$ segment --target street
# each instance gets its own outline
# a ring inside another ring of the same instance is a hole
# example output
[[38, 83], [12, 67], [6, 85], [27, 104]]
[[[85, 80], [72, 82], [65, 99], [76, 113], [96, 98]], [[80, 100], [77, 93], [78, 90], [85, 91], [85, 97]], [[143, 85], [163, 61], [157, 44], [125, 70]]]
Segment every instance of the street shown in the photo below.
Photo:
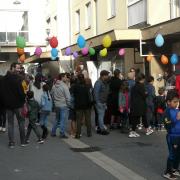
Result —
[[[16, 126], [16, 145], [14, 149], [9, 149], [7, 145], [8, 143], [7, 132], [4, 134], [0, 134], [0, 152], [1, 156], [0, 167], [1, 180], [10, 180], [14, 179], [23, 180], [71, 180], [69, 179], [78, 180], [103, 180], [117, 180], [115, 179], [130, 180], [136, 179], [139, 180], [143, 179], [154, 180], [164, 179], [161, 176], [164, 170], [166, 161], [167, 149], [165, 142], [165, 132], [156, 132], [150, 136], [145, 136], [141, 131], [141, 137], [136, 139], [128, 138], [127, 134], [121, 134], [118, 130], [114, 130], [107, 136], [98, 135], [94, 132], [91, 138], [86, 137], [85, 128], [83, 128], [82, 138], [78, 140], [71, 138], [62, 140], [58, 137], [51, 137], [49, 136], [45, 144], [40, 145], [36, 143], [36, 139], [33, 133], [32, 134], [30, 144], [26, 147], [19, 147], [19, 133]], [[51, 122], [54, 117], [50, 116], [50, 121]], [[91, 150], [96, 152], [87, 152]]]

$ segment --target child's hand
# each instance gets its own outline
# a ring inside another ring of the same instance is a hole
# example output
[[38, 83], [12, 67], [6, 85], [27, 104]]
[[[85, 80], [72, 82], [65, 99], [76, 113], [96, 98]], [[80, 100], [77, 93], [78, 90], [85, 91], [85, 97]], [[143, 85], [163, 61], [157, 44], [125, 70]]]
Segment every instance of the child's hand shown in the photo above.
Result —
[[180, 112], [178, 112], [176, 117], [178, 121], [179, 119], [180, 121]]

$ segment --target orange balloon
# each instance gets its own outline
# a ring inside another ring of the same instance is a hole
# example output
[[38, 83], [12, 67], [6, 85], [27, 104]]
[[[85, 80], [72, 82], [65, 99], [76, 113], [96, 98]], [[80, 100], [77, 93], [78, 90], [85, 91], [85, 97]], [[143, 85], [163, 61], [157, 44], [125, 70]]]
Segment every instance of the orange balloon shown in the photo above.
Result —
[[146, 59], [149, 63], [152, 59], [153, 57], [154, 56], [149, 54], [146, 58]]
[[162, 64], [166, 64], [164, 65], [168, 64], [169, 60], [168, 60], [167, 56], [163, 55], [162, 54], [161, 59]]
[[20, 56], [19, 59], [19, 60], [22, 64], [25, 60], [26, 59], [25, 54], [24, 54]]
[[23, 55], [24, 53], [24, 49], [22, 48], [17, 48], [17, 52], [19, 55]]

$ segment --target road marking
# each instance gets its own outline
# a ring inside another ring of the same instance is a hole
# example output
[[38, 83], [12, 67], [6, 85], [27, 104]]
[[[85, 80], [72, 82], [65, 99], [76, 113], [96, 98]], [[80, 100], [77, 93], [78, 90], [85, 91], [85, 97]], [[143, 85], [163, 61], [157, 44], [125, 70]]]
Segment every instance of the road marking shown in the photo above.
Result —
[[[137, 174], [123, 165], [116, 161], [112, 159], [100, 152], [93, 152], [89, 153], [85, 152], [81, 152], [81, 154], [82, 154], [88, 158], [90, 160], [99, 166], [104, 169], [108, 172], [113, 176], [119, 180], [146, 180], [145, 178]], [[70, 138], [66, 139], [64, 139], [62, 140], [70, 146], [70, 147], [75, 148], [85, 148], [90, 147], [90, 146], [84, 143], [79, 140]]]

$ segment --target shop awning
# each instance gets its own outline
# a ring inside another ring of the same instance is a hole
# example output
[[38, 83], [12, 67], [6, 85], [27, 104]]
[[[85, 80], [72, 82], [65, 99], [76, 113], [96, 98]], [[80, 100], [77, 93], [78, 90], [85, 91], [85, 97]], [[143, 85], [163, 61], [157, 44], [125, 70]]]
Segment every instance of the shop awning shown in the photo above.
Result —
[[[88, 39], [86, 39], [86, 43], [91, 45], [93, 47], [98, 47], [102, 45], [102, 40], [105, 35], [109, 35], [111, 38], [113, 43], [114, 42], [118, 41], [122, 42], [126, 41], [130, 42], [139, 41], [139, 40], [141, 36], [141, 31], [138, 29], [128, 29], [126, 30], [113, 30], [96, 36]], [[70, 46], [67, 46], [70, 47], [71, 47], [72, 51], [80, 51], [80, 48], [76, 45], [78, 44], [74, 44]], [[66, 48], [60, 49], [62, 50], [62, 54], [65, 54], [65, 51], [67, 47], [64, 47]]]

